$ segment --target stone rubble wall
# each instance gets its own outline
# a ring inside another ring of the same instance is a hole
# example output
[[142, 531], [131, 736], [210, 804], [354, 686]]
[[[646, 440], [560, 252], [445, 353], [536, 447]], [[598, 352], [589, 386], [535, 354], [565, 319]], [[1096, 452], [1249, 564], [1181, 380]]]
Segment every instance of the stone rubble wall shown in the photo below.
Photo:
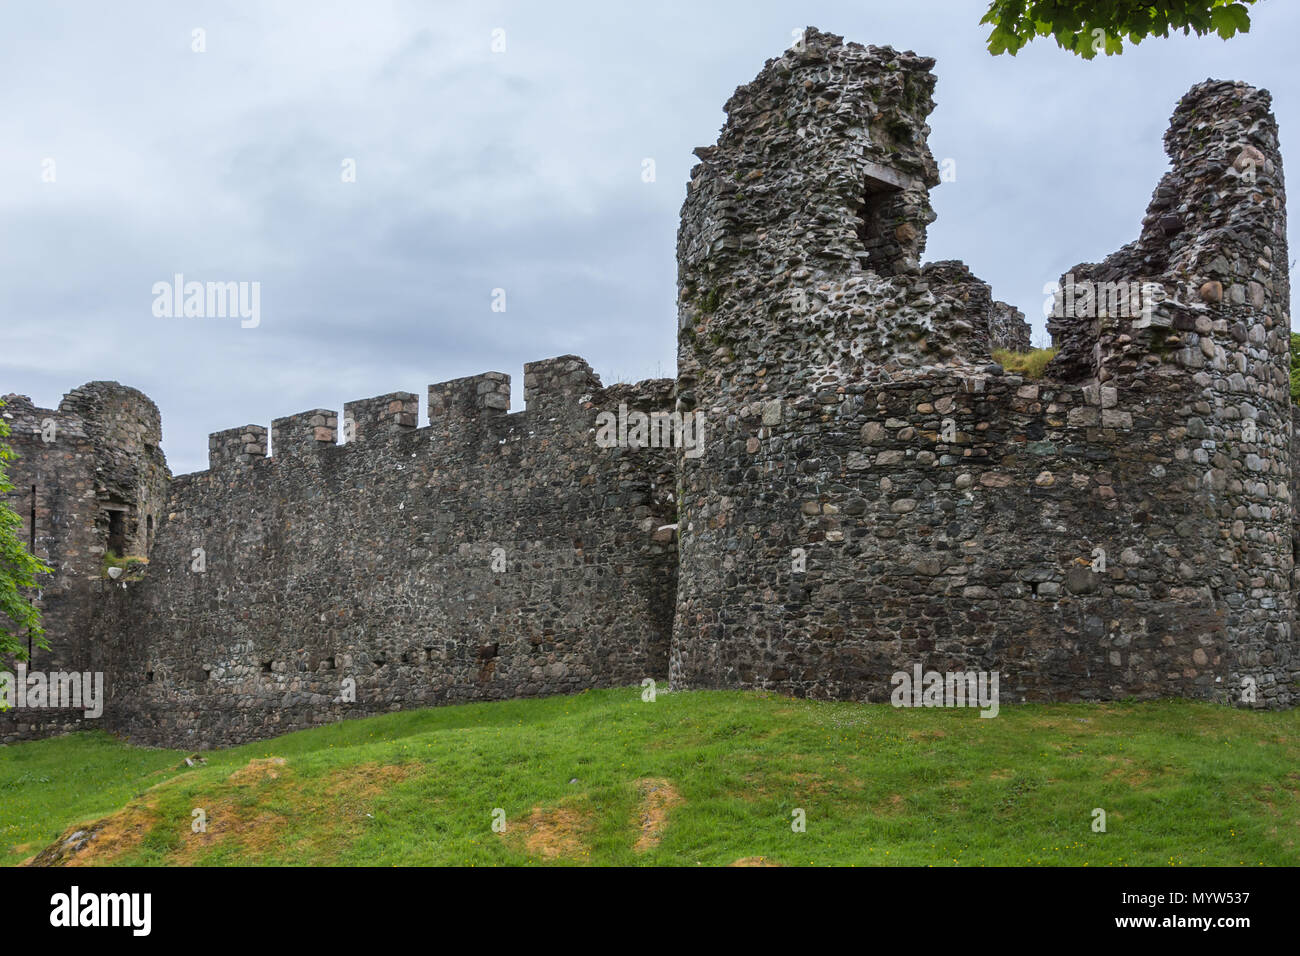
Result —
[[[594, 441], [595, 414], [624, 404], [649, 411], [672, 409], [671, 379], [603, 388], [583, 360], [569, 356], [527, 366], [532, 403], [524, 414], [508, 414], [509, 377], [495, 372], [430, 387], [432, 424], [416, 428], [410, 392], [348, 403], [356, 440], [335, 445], [336, 412], [317, 409], [275, 420], [272, 457], [249, 451], [252, 426], [216, 433], [210, 470], [174, 479], [146, 578], [112, 597], [124, 605], [104, 622], [122, 649], [109, 725], [138, 742], [199, 749], [253, 739], [333, 720], [434, 704], [572, 692], [665, 677], [675, 587], [674, 492], [670, 449], [600, 448]], [[345, 678], [355, 682], [355, 702], [346, 701]], [[195, 571], [196, 549], [202, 549], [203, 571]]]
[[1048, 372], [1061, 378], [1102, 383], [1126, 394], [1143, 390], [1156, 378], [1181, 375], [1187, 382], [1188, 402], [1170, 421], [1186, 431], [1182, 453], [1200, 473], [1182, 489], [1194, 505], [1215, 521], [1202, 546], [1217, 558], [1209, 582], [1225, 615], [1230, 653], [1225, 656], [1221, 684], [1238, 690], [1247, 677], [1257, 682], [1259, 700], [1283, 704], [1296, 698], [1300, 651], [1295, 632], [1292, 466], [1293, 409], [1289, 394], [1289, 291], [1284, 184], [1277, 132], [1269, 94], [1242, 83], [1208, 80], [1193, 87], [1179, 102], [1164, 140], [1172, 165], [1155, 190], [1139, 239], [1096, 265], [1084, 264], [1071, 269], [1074, 283], [1152, 283], [1159, 291], [1152, 309], [1130, 316], [1101, 294], [1090, 318], [1053, 317], [1048, 327], [1062, 348]]
[[992, 349], [1023, 353], [1031, 350], [1031, 328], [1022, 311], [1002, 301], [993, 301], [990, 316], [990, 336]]

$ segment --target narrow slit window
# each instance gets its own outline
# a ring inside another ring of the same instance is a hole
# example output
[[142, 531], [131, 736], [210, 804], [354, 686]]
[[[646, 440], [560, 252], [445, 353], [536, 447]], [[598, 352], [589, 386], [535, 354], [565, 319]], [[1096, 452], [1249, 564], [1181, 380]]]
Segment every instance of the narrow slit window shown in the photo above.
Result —
[[109, 510], [108, 515], [109, 520], [108, 528], [107, 550], [119, 557], [124, 556], [126, 552], [126, 525], [124, 512], [117, 510]]

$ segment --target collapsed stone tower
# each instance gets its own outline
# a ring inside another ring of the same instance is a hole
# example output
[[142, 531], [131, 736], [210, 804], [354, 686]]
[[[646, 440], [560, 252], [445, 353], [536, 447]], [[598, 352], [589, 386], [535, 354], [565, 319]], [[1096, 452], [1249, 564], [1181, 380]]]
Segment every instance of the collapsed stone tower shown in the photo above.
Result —
[[[14, 487], [7, 501], [23, 520], [22, 542], [54, 570], [42, 579], [38, 600], [51, 650], [32, 647], [31, 667], [45, 672], [112, 669], [114, 644], [95, 639], [96, 592], [105, 584], [105, 560], [107, 556], [147, 555], [162, 517], [170, 474], [160, 447], [161, 423], [158, 407], [140, 391], [112, 382], [90, 382], [69, 392], [56, 408], [39, 408], [25, 395], [5, 394], [0, 412], [11, 430], [8, 441], [18, 455], [8, 470]], [[79, 725], [81, 711], [54, 711], [30, 717], [13, 715], [14, 724], [38, 723], [54, 728]]]
[[934, 86], [931, 60], [811, 30], [732, 97], [718, 145], [698, 150], [679, 231], [679, 399], [703, 410], [712, 426], [706, 455], [681, 461], [679, 580], [670, 674], [679, 687], [760, 687], [809, 696], [888, 699], [892, 673], [910, 668], [1000, 671], [1002, 693], [1014, 699], [1088, 699], [1132, 695], [1177, 695], [1286, 704], [1294, 700], [1298, 661], [1293, 633], [1291, 412], [1287, 395], [1287, 282], [1281, 165], [1268, 94], [1239, 84], [1202, 83], [1180, 103], [1167, 143], [1174, 168], [1156, 191], [1141, 239], [1100, 266], [1074, 269], [1074, 285], [1108, 281], [1147, 295], [1085, 309], [1069, 290], [1070, 311], [1051, 325], [1061, 349], [1047, 377], [1037, 382], [1010, 375], [991, 361], [992, 329], [1006, 326], [1005, 310], [960, 262], [920, 263], [937, 169], [925, 142]]

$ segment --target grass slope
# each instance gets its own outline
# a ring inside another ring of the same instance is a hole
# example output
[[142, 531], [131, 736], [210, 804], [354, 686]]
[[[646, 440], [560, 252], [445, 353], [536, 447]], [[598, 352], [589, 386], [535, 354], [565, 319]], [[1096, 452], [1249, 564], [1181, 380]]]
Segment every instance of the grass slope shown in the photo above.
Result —
[[[975, 710], [897, 709], [881, 704], [815, 702], [744, 692], [662, 693], [649, 704], [635, 688], [561, 697], [436, 708], [341, 723], [204, 755], [207, 765], [187, 769], [181, 752], [132, 748], [97, 732], [0, 748], [0, 862], [15, 864], [97, 818], [94, 838], [70, 861], [97, 864], [483, 864], [564, 863], [697, 865], [760, 860], [784, 864], [1295, 865], [1300, 862], [1300, 711], [1263, 714], [1188, 702], [1004, 706], [996, 719], [981, 719]], [[1107, 833], [1092, 832], [1093, 809], [1107, 813]], [[207, 833], [191, 832], [196, 807], [207, 815]], [[791, 831], [795, 809], [806, 811], [806, 832]], [[506, 814], [504, 835], [490, 826], [497, 808]]]

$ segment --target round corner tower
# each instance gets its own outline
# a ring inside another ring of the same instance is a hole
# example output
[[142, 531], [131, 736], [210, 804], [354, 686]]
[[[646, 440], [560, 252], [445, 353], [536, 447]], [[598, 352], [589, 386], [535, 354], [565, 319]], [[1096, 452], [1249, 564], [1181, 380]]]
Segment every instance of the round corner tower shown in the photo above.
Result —
[[910, 668], [1001, 673], [1003, 696], [1014, 701], [1180, 696], [1232, 701], [1249, 684], [1254, 707], [1292, 703], [1298, 657], [1294, 643], [1292, 414], [1288, 389], [1288, 288], [1281, 164], [1268, 94], [1236, 83], [1200, 83], [1180, 103], [1165, 142], [1174, 165], [1156, 191], [1140, 238], [1099, 265], [1077, 266], [1071, 280], [1092, 289], [1087, 306], [1048, 323], [1061, 352], [1040, 380], [1006, 373], [990, 359], [992, 295], [960, 262], [920, 263], [938, 170], [926, 144], [934, 81], [929, 58], [853, 44], [813, 29], [731, 98], [718, 144], [698, 150], [679, 231], [679, 406], [704, 415], [704, 454], [679, 458], [679, 579], [669, 674], [675, 687], [761, 687], [804, 696], [887, 699], [893, 675]]
[[[856, 603], [862, 592], [854, 565], [865, 559], [858, 542], [839, 570], [795, 570], [813, 549], [846, 543], [835, 503], [820, 500], [844, 470], [866, 467], [854, 444], [874, 386], [988, 364], [990, 290], [959, 263], [921, 264], [927, 225], [935, 219], [928, 192], [941, 178], [927, 143], [934, 85], [933, 60], [886, 47], [862, 46], [809, 27], [795, 45], [732, 96], [717, 145], [698, 149], [678, 236], [679, 408], [704, 414], [705, 454], [680, 460], [680, 569], [671, 674], [677, 686], [775, 686], [807, 694], [852, 694], [867, 678], [861, 648], [842, 654], [827, 645], [827, 637], [870, 624], [848, 620], [841, 597]], [[839, 593], [833, 607], [817, 608], [818, 584]], [[847, 512], [861, 515], [866, 501], [848, 494]], [[836, 419], [855, 433], [838, 433]]]

